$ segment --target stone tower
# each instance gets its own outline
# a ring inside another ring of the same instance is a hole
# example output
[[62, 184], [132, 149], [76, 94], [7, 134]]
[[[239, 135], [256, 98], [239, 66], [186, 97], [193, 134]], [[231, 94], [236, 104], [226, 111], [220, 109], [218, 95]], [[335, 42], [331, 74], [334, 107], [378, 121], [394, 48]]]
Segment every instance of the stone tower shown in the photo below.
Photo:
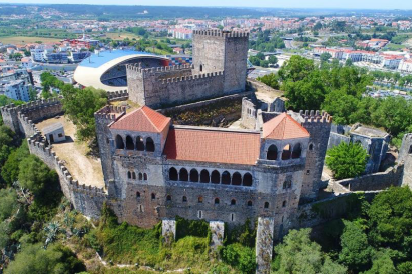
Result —
[[225, 77], [224, 92], [227, 93], [244, 90], [245, 88], [247, 73], [247, 57], [249, 38], [249, 33], [212, 30], [206, 31], [194, 31], [192, 46], [193, 50], [192, 54], [194, 70], [195, 73], [210, 73], [218, 71], [224, 71]]
[[304, 202], [311, 201], [317, 198], [318, 193], [320, 186], [322, 174], [331, 127], [332, 118], [329, 114], [316, 111], [300, 111], [299, 116], [297, 119], [301, 124], [310, 134], [309, 144], [306, 156], [306, 161], [302, 184], [300, 202]]
[[108, 186], [108, 182], [114, 179], [112, 164], [111, 154], [110, 147], [110, 140], [112, 139], [110, 131], [108, 125], [116, 120], [120, 116], [125, 114], [125, 108], [119, 107], [110, 106], [106, 106], [94, 114], [96, 123], [96, 132], [101, 162], [104, 179], [106, 187]]
[[398, 162], [400, 163], [404, 162], [404, 168], [402, 180], [402, 186], [408, 185], [412, 190], [412, 133], [409, 133], [404, 135], [402, 142], [402, 145], [399, 154]]

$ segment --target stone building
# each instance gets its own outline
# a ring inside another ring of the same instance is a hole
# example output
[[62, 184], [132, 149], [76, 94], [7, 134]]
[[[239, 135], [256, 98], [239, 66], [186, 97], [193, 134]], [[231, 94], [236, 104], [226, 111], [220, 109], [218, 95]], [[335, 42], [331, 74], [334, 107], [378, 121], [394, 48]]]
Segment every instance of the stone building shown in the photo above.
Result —
[[66, 137], [64, 131], [63, 125], [60, 123], [55, 123], [43, 129], [43, 133], [46, 138], [46, 139], [50, 144], [55, 143], [62, 142], [66, 140]]
[[365, 174], [371, 174], [380, 171], [381, 164], [385, 158], [388, 150], [388, 146], [390, 142], [390, 135], [386, 132], [382, 130], [361, 125], [358, 123], [352, 126], [338, 125], [333, 124], [332, 126], [328, 144], [328, 149], [338, 145], [342, 142], [351, 143], [359, 143], [367, 152], [370, 156], [366, 165]]
[[307, 166], [307, 157], [319, 148], [312, 144], [310, 133], [304, 126], [311, 130], [312, 123], [318, 123], [329, 128], [330, 119], [327, 114], [316, 117], [319, 113], [296, 113], [303, 120], [299, 123], [288, 114], [283, 113], [265, 122], [262, 126], [262, 130], [236, 130], [173, 125], [171, 119], [145, 106], [127, 114], [107, 105], [95, 114], [99, 136], [98, 141], [101, 154], [105, 180], [111, 198], [116, 200], [120, 207], [113, 207], [120, 220], [143, 227], [151, 227], [160, 220], [172, 218], [177, 215], [186, 218], [224, 221], [230, 225], [243, 224], [248, 219], [255, 220], [259, 217], [273, 217], [276, 225], [275, 232], [282, 235], [289, 225], [287, 221], [298, 207]]
[[154, 108], [180, 104], [218, 97], [241, 92], [245, 90], [247, 73], [247, 55], [248, 49], [249, 33], [212, 30], [207, 31], [193, 31], [193, 65], [151, 68], [149, 69], [142, 68], [142, 64], [130, 64], [126, 65], [128, 89], [130, 100]]

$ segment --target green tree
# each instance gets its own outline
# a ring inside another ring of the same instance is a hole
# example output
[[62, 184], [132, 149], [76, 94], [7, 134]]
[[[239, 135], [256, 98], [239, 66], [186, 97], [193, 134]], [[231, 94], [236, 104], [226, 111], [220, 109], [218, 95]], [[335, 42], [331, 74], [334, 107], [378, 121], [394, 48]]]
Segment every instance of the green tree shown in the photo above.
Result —
[[27, 142], [23, 142], [21, 146], [16, 150], [11, 153], [5, 163], [1, 171], [1, 175], [4, 181], [10, 186], [18, 179], [19, 169], [19, 165], [22, 160], [29, 156], [29, 152], [27, 144]]
[[238, 243], [234, 243], [236, 244], [231, 244], [225, 247], [221, 251], [222, 257], [225, 262], [235, 267], [243, 273], [255, 273], [256, 269], [256, 261], [254, 249], [247, 247], [243, 246]]
[[326, 164], [332, 171], [334, 175], [334, 178], [340, 180], [340, 179], [351, 178], [361, 175], [365, 170], [366, 165], [368, 157], [366, 150], [360, 144], [356, 143], [349, 143], [341, 142], [340, 144], [327, 151]]
[[356, 223], [348, 221], [344, 221], [345, 227], [343, 232], [341, 236], [341, 243], [342, 249], [339, 255], [340, 262], [347, 266], [350, 270], [354, 270], [358, 271], [365, 270], [369, 267], [372, 251], [372, 249], [368, 243], [367, 235]]
[[38, 242], [38, 244], [31, 245], [24, 247], [22, 251], [17, 254], [14, 261], [11, 262], [4, 272], [6, 274], [12, 274], [17, 273], [22, 274], [43, 273], [58, 274], [65, 273], [72, 274], [87, 270], [84, 265], [70, 249], [59, 244], [51, 245], [47, 249], [43, 249], [42, 244]]
[[328, 62], [329, 60], [330, 58], [331, 60], [332, 56], [330, 53], [326, 52], [325, 52], [321, 54], [320, 57], [321, 62]]
[[372, 268], [369, 270], [362, 273], [364, 274], [393, 274], [397, 273], [393, 262], [389, 254], [389, 250], [383, 250], [379, 252], [374, 256]]
[[95, 137], [95, 122], [94, 113], [99, 109], [104, 106], [107, 102], [107, 95], [104, 90], [96, 89], [90, 87], [83, 89], [76, 89], [68, 87], [63, 89], [62, 92], [64, 97], [63, 102], [63, 108], [66, 114], [69, 118], [76, 125], [77, 129], [77, 136], [82, 140], [87, 140], [91, 139]]
[[[295, 230], [291, 230], [283, 239], [283, 243], [276, 246], [275, 249], [276, 256], [280, 256], [279, 261], [279, 267], [273, 273], [283, 274], [284, 273], [299, 273], [303, 274], [328, 273], [343, 274], [347, 271], [345, 267], [333, 262], [326, 256], [322, 253], [320, 245], [311, 241], [309, 236], [312, 229], [300, 229], [299, 231]], [[332, 268], [334, 272], [329, 272]]]
[[56, 172], [54, 170], [50, 170], [39, 158], [33, 155], [29, 155], [29, 156], [23, 159], [19, 166], [20, 173], [19, 171], [18, 179], [21, 186], [30, 190], [33, 194], [37, 195], [41, 195], [47, 184], [52, 184], [52, 182], [56, 182], [58, 179]]
[[261, 77], [258, 77], [257, 80], [260, 81], [265, 84], [275, 89], [279, 89], [280, 88], [279, 81], [279, 77], [274, 73], [269, 73], [271, 74], [267, 74]]
[[412, 235], [412, 191], [407, 187], [393, 187], [386, 191], [382, 192], [377, 195], [372, 202], [368, 214], [370, 219], [369, 224], [370, 230], [369, 237], [374, 246], [381, 247], [389, 247], [395, 250], [400, 250], [412, 257], [411, 248], [410, 238]]
[[306, 78], [309, 74], [315, 70], [315, 68], [314, 61], [305, 58], [297, 55], [293, 55], [288, 61], [286, 61], [278, 73], [281, 80], [284, 81], [290, 81], [294, 82], [302, 80]]
[[6, 188], [8, 189], [0, 189], [0, 222], [1, 222], [10, 217], [13, 213], [18, 207], [17, 200], [17, 195], [14, 189], [10, 188]]
[[412, 273], [412, 261], [407, 262], [401, 263], [397, 266], [398, 272], [400, 274], [408, 274]]
[[274, 65], [278, 63], [278, 59], [275, 55], [271, 55], [269, 58], [269, 60], [268, 60], [270, 64]]
[[335, 123], [344, 125], [349, 124], [353, 122], [352, 116], [358, 109], [359, 100], [354, 96], [348, 94], [342, 90], [336, 90], [326, 95], [325, 100], [322, 105], [322, 109], [332, 115]]
[[4, 125], [1, 125], [0, 128], [0, 167], [2, 167], [12, 151], [14, 147], [18, 145], [18, 140], [15, 134], [11, 129]]

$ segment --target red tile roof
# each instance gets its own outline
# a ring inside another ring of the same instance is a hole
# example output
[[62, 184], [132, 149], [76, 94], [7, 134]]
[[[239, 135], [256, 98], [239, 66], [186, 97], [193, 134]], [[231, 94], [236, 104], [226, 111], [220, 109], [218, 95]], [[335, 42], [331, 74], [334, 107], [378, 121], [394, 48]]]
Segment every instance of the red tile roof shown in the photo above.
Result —
[[144, 106], [122, 117], [111, 125], [110, 128], [113, 129], [126, 130], [135, 131], [148, 132], [161, 133], [165, 127], [169, 126], [171, 119], [153, 110], [146, 106]]
[[263, 124], [263, 138], [268, 139], [275, 139], [282, 140], [286, 139], [305, 138], [310, 136], [307, 130], [303, 127], [296, 121], [286, 113], [283, 113]]
[[188, 129], [177, 128], [170, 129], [168, 135], [164, 150], [164, 153], [168, 159], [188, 161], [205, 162], [236, 164], [255, 165], [260, 153], [260, 134], [258, 133], [222, 131], [220, 130], [196, 129]]

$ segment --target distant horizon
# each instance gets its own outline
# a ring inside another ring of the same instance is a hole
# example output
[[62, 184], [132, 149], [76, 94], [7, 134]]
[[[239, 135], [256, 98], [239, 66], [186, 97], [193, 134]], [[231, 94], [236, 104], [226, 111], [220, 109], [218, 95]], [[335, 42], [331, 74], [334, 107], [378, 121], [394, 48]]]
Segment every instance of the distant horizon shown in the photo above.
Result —
[[0, 0], [0, 4], [15, 4], [38, 5], [48, 4], [89, 5], [120, 6], [154, 6], [196, 7], [225, 8], [249, 8], [254, 9], [258, 8], [277, 9], [299, 9], [322, 10], [345, 10], [349, 11], [364, 10], [380, 10], [393, 11], [397, 10], [406, 11], [412, 10], [412, 2], [406, 4], [404, 0], [392, 0], [389, 4], [388, 1], [370, 0], [365, 0], [361, 1], [355, 0], [336, 1], [324, 0], [314, 0], [309, 3], [304, 0], [289, 0], [288, 3], [282, 2], [275, 0], [258, 0], [254, 1], [254, 6], [246, 5], [250, 2], [244, 3], [240, 3], [234, 0], [218, 1], [220, 0], [211, 0], [207, 3], [202, 3], [194, 4], [193, 1], [187, 0], [180, 0], [176, 4], [169, 0], [141, 0], [137, 5], [135, 0], [120, 0], [116, 1], [112, 0], [36, 0], [32, 1], [28, 0], [15, 0], [12, 2], [5, 0]]

